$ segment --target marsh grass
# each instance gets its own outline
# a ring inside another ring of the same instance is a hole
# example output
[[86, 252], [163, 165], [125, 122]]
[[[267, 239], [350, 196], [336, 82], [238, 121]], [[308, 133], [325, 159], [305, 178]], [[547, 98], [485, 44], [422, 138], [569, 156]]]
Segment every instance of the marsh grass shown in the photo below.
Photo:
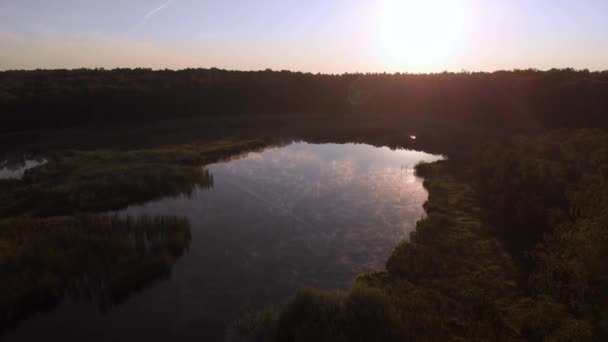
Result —
[[101, 215], [43, 218], [15, 218], [0, 220], [0, 294], [0, 331], [12, 327], [21, 320], [35, 312], [52, 308], [64, 298], [88, 298], [97, 302], [101, 309], [105, 310], [126, 300], [132, 293], [169, 275], [173, 263], [188, 249], [190, 242], [190, 227], [186, 220], [175, 217], [156, 216], [124, 217]]
[[[430, 164], [421, 164], [416, 167], [417, 174], [426, 177], [425, 185], [430, 194], [426, 204], [427, 216], [419, 222], [410, 240], [397, 246], [387, 261], [386, 270], [361, 275], [347, 293], [338, 293], [319, 290], [300, 290], [286, 306], [275, 312], [273, 320], [276, 324], [276, 341], [393, 341], [416, 340], [485, 339], [515, 335], [500, 317], [501, 299], [518, 296], [516, 270], [500, 242], [482, 232], [476, 195], [472, 188], [450, 174], [451, 162], [441, 161]], [[247, 329], [256, 331], [256, 322], [265, 329], [271, 326], [257, 316], [249, 316], [252, 320], [242, 324], [243, 335], [247, 335]], [[263, 336], [275, 336], [266, 331]]]
[[88, 299], [96, 301], [101, 310], [106, 310], [126, 300], [135, 292], [169, 275], [174, 263], [190, 246], [190, 226], [187, 220], [175, 217], [157, 216], [126, 217], [97, 213], [120, 209], [126, 206], [168, 196], [190, 194], [195, 187], [212, 187], [214, 178], [203, 165], [267, 146], [264, 142], [257, 140], [229, 140], [133, 150], [56, 151], [50, 154], [49, 163], [27, 171], [22, 179], [0, 180], [0, 333], [14, 326], [34, 313], [52, 309], [65, 298]]
[[170, 146], [139, 150], [60, 151], [52, 153], [49, 163], [27, 171], [21, 181], [0, 181], [0, 216], [15, 216], [19, 215], [40, 216], [69, 215], [78, 212], [95, 212], [121, 209], [129, 205], [148, 201], [164, 197], [190, 193], [196, 187], [210, 187], [213, 183], [213, 176], [201, 166], [241, 153], [266, 146], [264, 142], [256, 140], [246, 141], [226, 141]]

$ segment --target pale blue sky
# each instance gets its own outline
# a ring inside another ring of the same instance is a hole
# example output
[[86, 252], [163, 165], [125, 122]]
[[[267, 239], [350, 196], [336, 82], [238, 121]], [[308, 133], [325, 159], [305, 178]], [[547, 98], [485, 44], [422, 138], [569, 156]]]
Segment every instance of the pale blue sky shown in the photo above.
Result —
[[212, 67], [249, 70], [270, 68], [317, 72], [394, 71], [424, 72], [450, 70], [489, 70], [533, 67], [541, 69], [564, 67], [608, 70], [608, 0], [375, 0], [306, 0], [226, 0], [220, 1], [168, 0], [0, 0], [0, 69], [9, 69], [142, 66], [157, 68]]

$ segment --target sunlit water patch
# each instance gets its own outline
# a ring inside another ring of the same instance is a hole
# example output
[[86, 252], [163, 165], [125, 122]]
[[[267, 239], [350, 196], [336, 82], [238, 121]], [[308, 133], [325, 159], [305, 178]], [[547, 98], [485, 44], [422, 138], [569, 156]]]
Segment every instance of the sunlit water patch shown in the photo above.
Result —
[[21, 155], [17, 156], [6, 156], [0, 159], [0, 179], [21, 179], [23, 176], [26, 170], [33, 168], [37, 166], [45, 164], [48, 161], [44, 158], [39, 156], [30, 156]]
[[183, 340], [220, 340], [225, 331], [226, 322], [235, 319], [243, 306], [254, 308], [281, 304], [300, 287], [313, 287], [331, 289], [346, 289], [359, 273], [382, 267], [391, 250], [414, 229], [415, 223], [423, 214], [422, 205], [428, 194], [412, 170], [415, 164], [422, 161], [430, 162], [442, 158], [422, 152], [381, 148], [358, 144], [322, 144], [295, 143], [288, 146], [248, 154], [242, 158], [207, 166], [213, 177], [213, 187], [195, 189], [192, 195], [165, 199], [127, 208], [119, 215], [176, 215], [190, 220], [192, 240], [189, 252], [176, 263], [169, 279], [144, 290], [125, 303], [103, 314], [93, 305], [77, 301], [66, 301], [51, 313], [33, 318], [21, 325], [14, 338], [59, 337], [86, 340], [123, 340], [131, 338], [150, 341]]

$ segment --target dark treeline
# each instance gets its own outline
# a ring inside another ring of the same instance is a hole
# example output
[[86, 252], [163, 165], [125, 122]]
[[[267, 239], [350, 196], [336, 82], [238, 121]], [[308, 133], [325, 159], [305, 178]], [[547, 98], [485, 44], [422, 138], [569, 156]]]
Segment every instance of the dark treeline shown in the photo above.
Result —
[[608, 107], [608, 72], [593, 72], [569, 69], [500, 71], [488, 73], [388, 74], [354, 74], [332, 75], [279, 71], [263, 71], [247, 72], [212, 69], [197, 69], [153, 71], [148, 69], [79, 69], [68, 70], [0, 71], [0, 114], [2, 121], [0, 131], [7, 132], [46, 127], [64, 127], [88, 124], [113, 124], [127, 122], [139, 122], [197, 116], [214, 117], [239, 114], [254, 117], [273, 115], [295, 117], [314, 115], [373, 114], [374, 119], [390, 122], [394, 119], [415, 119], [436, 120], [512, 130], [528, 130], [543, 127], [608, 127], [608, 119], [605, 112]]

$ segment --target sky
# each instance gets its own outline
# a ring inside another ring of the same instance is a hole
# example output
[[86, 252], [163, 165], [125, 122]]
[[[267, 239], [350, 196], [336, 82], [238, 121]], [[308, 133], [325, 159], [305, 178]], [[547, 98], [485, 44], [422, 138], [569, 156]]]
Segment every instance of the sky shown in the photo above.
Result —
[[0, 0], [0, 70], [17, 69], [148, 67], [156, 69], [180, 69], [190, 67], [254, 70], [266, 69], [329, 73], [358, 72], [399, 72], [484, 71], [531, 68], [543, 69], [569, 67], [594, 70], [608, 70], [608, 0], [289, 0]]

